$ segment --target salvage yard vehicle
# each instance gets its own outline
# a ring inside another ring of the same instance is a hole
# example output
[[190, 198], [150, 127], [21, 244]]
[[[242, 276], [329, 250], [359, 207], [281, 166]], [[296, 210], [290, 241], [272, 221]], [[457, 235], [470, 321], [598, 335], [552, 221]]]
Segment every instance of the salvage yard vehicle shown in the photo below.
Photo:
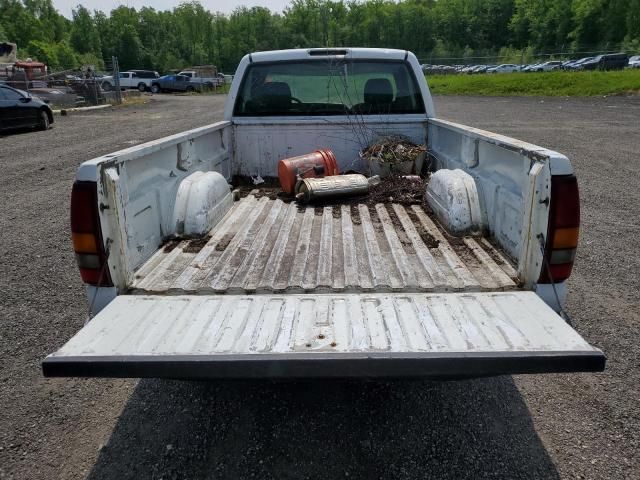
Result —
[[561, 61], [548, 61], [543, 63], [536, 66], [532, 71], [541, 72], [553, 71], [561, 69], [563, 62]]
[[52, 109], [42, 100], [33, 96], [27, 92], [13, 88], [7, 85], [0, 84], [0, 130], [35, 127], [46, 131], [54, 121]]
[[200, 87], [201, 88], [210, 89], [220, 85], [224, 84], [225, 79], [219, 75], [216, 67], [212, 65], [206, 65], [202, 66], [197, 66], [186, 69], [179, 72], [178, 75], [188, 77], [191, 83]]
[[[437, 118], [426, 80], [415, 56], [408, 51], [357, 48], [260, 52], [245, 56], [239, 64], [225, 105], [225, 120], [89, 160], [80, 166], [72, 189], [71, 226], [74, 248], [93, 317], [70, 341], [43, 361], [44, 376], [205, 378], [420, 377], [443, 379], [523, 373], [598, 371], [605, 369], [605, 354], [588, 344], [563, 318], [562, 308], [579, 238], [579, 200], [577, 180], [570, 160], [555, 151]], [[360, 153], [378, 138], [397, 134], [427, 148], [428, 157], [419, 173], [428, 180], [428, 205], [399, 203], [392, 195], [380, 204], [354, 199], [307, 205], [253, 186], [232, 192], [228, 183], [250, 178], [250, 185], [277, 175], [278, 160], [330, 148], [341, 171], [368, 172], [370, 166]]]
[[166, 75], [154, 80], [151, 85], [151, 92], [154, 93], [183, 91], [189, 92], [193, 91], [200, 90], [201, 86], [190, 82], [190, 78], [183, 75]]
[[594, 57], [590, 60], [580, 64], [580, 70], [620, 70], [624, 68], [628, 65], [628, 55], [625, 53], [618, 53], [614, 54], [607, 54]]
[[[136, 89], [142, 92], [151, 89], [152, 83], [155, 79], [159, 78], [159, 74], [155, 71], [133, 70], [132, 71], [120, 72], [119, 76], [120, 88], [123, 89]], [[106, 76], [101, 79], [101, 88], [106, 91], [112, 91], [115, 87], [115, 81], [113, 76]]]
[[513, 64], [503, 64], [498, 66], [490, 68], [486, 70], [486, 73], [494, 73], [492, 74], [501, 73], [508, 73], [519, 72], [520, 70], [520, 66]]

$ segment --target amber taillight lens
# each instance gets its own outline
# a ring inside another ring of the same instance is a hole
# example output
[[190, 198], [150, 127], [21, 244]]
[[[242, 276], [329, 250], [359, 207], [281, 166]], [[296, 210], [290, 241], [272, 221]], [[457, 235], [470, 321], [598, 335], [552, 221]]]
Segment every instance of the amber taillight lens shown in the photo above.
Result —
[[78, 265], [82, 279], [85, 283], [97, 286], [113, 286], [107, 264], [107, 256], [102, 239], [98, 209], [97, 182], [77, 181], [73, 184], [71, 199], [71, 228], [73, 245]]
[[576, 177], [572, 175], [564, 175], [560, 176], [552, 176], [549, 220], [544, 255], [549, 268], [543, 267], [540, 278], [539, 283], [561, 282], [567, 279], [571, 274], [579, 238], [580, 212], [579, 191]]

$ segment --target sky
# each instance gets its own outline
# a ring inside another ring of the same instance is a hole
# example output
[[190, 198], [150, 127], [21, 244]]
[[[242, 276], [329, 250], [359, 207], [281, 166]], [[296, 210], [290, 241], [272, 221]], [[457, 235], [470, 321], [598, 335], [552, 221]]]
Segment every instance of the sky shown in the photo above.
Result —
[[[112, 9], [120, 5], [124, 5], [138, 9], [146, 6], [155, 8], [157, 10], [171, 10], [181, 2], [181, 0], [71, 0], [53, 0], [53, 3], [60, 13], [69, 18], [71, 18], [72, 9], [79, 4], [81, 4], [91, 11], [96, 10], [101, 10], [107, 13]], [[200, 0], [200, 2], [205, 8], [214, 12], [219, 11], [225, 13], [229, 13], [239, 6], [260, 6], [268, 8], [273, 11], [281, 11], [291, 2], [288, 0]]]

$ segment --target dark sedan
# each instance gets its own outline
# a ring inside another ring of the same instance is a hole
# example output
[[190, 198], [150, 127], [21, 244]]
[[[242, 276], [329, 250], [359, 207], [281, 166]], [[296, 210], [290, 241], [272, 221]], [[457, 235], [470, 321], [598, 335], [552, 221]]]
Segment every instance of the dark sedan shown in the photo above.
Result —
[[27, 92], [4, 85], [0, 85], [0, 130], [29, 127], [35, 127], [43, 130], [47, 130], [53, 122], [53, 113], [51, 109], [45, 102], [38, 98], [32, 96]]

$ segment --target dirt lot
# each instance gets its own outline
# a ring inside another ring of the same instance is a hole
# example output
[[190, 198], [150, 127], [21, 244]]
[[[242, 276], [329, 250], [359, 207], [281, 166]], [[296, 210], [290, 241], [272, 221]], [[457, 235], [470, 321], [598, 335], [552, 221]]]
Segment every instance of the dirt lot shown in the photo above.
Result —
[[583, 235], [567, 308], [578, 330], [610, 356], [605, 374], [506, 377], [462, 382], [352, 382], [267, 384], [110, 380], [44, 380], [38, 362], [81, 327], [86, 315], [85, 299], [70, 247], [68, 223], [69, 194], [74, 171], [83, 160], [121, 148], [217, 120], [222, 114], [222, 98], [164, 97], [146, 105], [58, 118], [52, 131], [23, 133], [0, 137], [0, 406], [0, 479], [249, 478], [592, 478], [605, 479], [640, 478], [640, 347], [637, 334], [640, 323], [640, 237], [638, 172], [640, 99], [436, 98], [436, 104], [442, 117], [507, 134], [559, 150], [574, 159], [583, 198]]

